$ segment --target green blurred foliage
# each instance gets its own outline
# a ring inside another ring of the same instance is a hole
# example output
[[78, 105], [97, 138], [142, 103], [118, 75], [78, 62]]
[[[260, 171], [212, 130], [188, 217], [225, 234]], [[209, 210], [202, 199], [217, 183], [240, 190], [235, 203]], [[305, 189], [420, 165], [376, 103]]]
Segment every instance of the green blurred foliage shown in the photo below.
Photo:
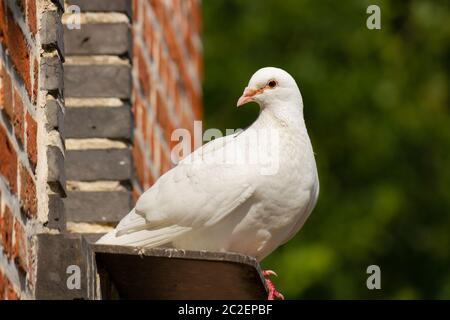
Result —
[[[382, 1], [214, 0], [203, 0], [203, 31], [205, 66], [204, 97], [206, 127], [227, 128], [245, 127], [257, 118], [258, 106], [250, 105], [238, 110], [234, 106], [252, 74], [262, 66], [277, 66], [285, 69], [296, 78], [303, 96], [306, 121], [316, 154], [321, 185], [321, 192], [317, 206], [304, 228], [292, 241], [280, 248], [263, 262], [263, 267], [276, 270], [280, 276], [274, 282], [288, 298], [381, 298], [392, 299], [419, 298], [450, 298], [450, 109], [449, 105], [450, 29], [449, 1]], [[382, 290], [366, 289], [366, 267], [372, 264], [380, 265], [382, 273]], [[377, 3], [381, 9], [382, 30], [366, 29], [366, 7]]]

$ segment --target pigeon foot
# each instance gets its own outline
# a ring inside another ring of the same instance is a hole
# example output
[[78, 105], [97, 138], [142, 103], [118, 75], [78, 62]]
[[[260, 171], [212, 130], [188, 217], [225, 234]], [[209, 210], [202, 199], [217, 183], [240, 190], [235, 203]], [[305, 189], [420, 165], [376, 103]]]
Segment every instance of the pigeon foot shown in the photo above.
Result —
[[274, 300], [276, 299], [283, 300], [285, 299], [283, 295], [278, 291], [276, 290], [275, 286], [271, 280], [268, 278], [272, 275], [278, 276], [277, 275], [274, 271], [270, 270], [263, 270], [263, 275], [265, 278], [266, 285], [268, 290], [268, 300]]

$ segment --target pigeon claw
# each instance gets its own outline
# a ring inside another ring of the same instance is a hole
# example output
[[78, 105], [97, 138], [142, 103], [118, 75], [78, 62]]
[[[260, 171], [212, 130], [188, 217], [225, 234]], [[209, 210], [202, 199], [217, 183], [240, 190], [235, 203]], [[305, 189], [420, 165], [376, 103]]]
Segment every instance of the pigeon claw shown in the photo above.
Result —
[[265, 281], [268, 292], [268, 300], [273, 300], [277, 299], [279, 300], [283, 300], [285, 299], [283, 295], [278, 291], [276, 290], [275, 286], [271, 280], [268, 277], [272, 275], [277, 276], [277, 275], [274, 271], [270, 270], [264, 270], [262, 273], [265, 278], [266, 278]]
[[276, 276], [277, 277], [278, 277], [277, 273], [275, 271], [271, 270], [263, 270], [262, 272], [264, 277], [268, 277], [272, 275]]

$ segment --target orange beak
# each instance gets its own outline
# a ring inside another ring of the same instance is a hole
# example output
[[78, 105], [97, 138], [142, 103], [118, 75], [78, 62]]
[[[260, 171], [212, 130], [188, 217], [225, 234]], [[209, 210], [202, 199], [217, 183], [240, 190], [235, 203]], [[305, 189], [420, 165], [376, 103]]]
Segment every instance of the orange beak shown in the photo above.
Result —
[[253, 101], [253, 98], [257, 92], [257, 90], [252, 89], [248, 87], [247, 86], [244, 90], [243, 94], [239, 99], [237, 103], [237, 107], [241, 107], [240, 106], [249, 102]]

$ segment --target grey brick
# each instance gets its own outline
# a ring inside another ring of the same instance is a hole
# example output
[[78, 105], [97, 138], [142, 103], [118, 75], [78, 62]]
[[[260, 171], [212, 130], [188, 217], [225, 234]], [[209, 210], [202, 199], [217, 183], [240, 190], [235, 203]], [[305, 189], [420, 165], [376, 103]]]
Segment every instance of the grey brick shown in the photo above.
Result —
[[66, 54], [71, 55], [83, 55], [87, 54], [110, 55], [119, 55], [126, 54], [130, 48], [129, 29], [128, 24], [122, 23], [103, 23], [99, 24], [83, 24], [81, 29], [75, 29], [71, 30], [66, 27], [64, 29], [64, 40], [66, 47]]
[[104, 12], [116, 12], [131, 13], [131, 0], [69, 0], [66, 2], [70, 5], [75, 5], [79, 6], [82, 12], [90, 11], [97, 12], [97, 11]]
[[[35, 290], [35, 298], [40, 300], [55, 299], [78, 299], [87, 298], [87, 267], [86, 259], [87, 257], [82, 245], [80, 235], [69, 236], [65, 234], [51, 235], [53, 234], [40, 234], [36, 236], [37, 240], [37, 264]], [[80, 280], [80, 289], [69, 289], [67, 285], [67, 279], [72, 273], [67, 272], [69, 266], [78, 266], [80, 269], [81, 282]]]
[[45, 105], [45, 113], [47, 118], [47, 122], [46, 127], [48, 131], [55, 130], [59, 130], [61, 134], [63, 124], [64, 116], [62, 112], [61, 108], [57, 100], [47, 100], [46, 104]]
[[130, 65], [65, 65], [64, 68], [65, 97], [106, 97], [129, 98], [130, 94], [131, 80]]
[[66, 227], [65, 211], [64, 204], [63, 200], [59, 194], [53, 193], [49, 195], [49, 205], [48, 203], [49, 208], [48, 221], [47, 227], [52, 229], [56, 229], [62, 232], [65, 231]]
[[67, 220], [75, 222], [103, 222], [116, 223], [122, 219], [130, 210], [132, 207], [132, 200], [130, 192], [126, 191], [96, 192], [80, 192], [68, 192], [68, 197], [64, 199], [66, 210]]
[[70, 180], [88, 181], [103, 180], [128, 180], [131, 176], [131, 154], [129, 149], [109, 149], [99, 150], [96, 149], [92, 150], [66, 150], [66, 177]]
[[43, 57], [41, 60], [41, 68], [40, 77], [41, 89], [46, 90], [62, 90], [63, 84], [63, 76], [62, 63], [58, 55], [53, 57]]
[[60, 14], [56, 11], [44, 11], [41, 18], [41, 23], [40, 34], [42, 45], [47, 46], [53, 45], [57, 46], [59, 52], [62, 56], [65, 52], [64, 47], [64, 38], [63, 31]]
[[49, 146], [47, 150], [48, 177], [48, 181], [55, 182], [55, 181], [59, 182], [63, 186], [65, 186], [64, 162], [64, 157], [61, 151], [58, 147], [54, 146]]
[[131, 112], [129, 106], [123, 107], [82, 107], [66, 108], [66, 112], [64, 120], [65, 136], [68, 138], [91, 138], [95, 137], [104, 138], [121, 138], [130, 139], [132, 130], [132, 121]]

